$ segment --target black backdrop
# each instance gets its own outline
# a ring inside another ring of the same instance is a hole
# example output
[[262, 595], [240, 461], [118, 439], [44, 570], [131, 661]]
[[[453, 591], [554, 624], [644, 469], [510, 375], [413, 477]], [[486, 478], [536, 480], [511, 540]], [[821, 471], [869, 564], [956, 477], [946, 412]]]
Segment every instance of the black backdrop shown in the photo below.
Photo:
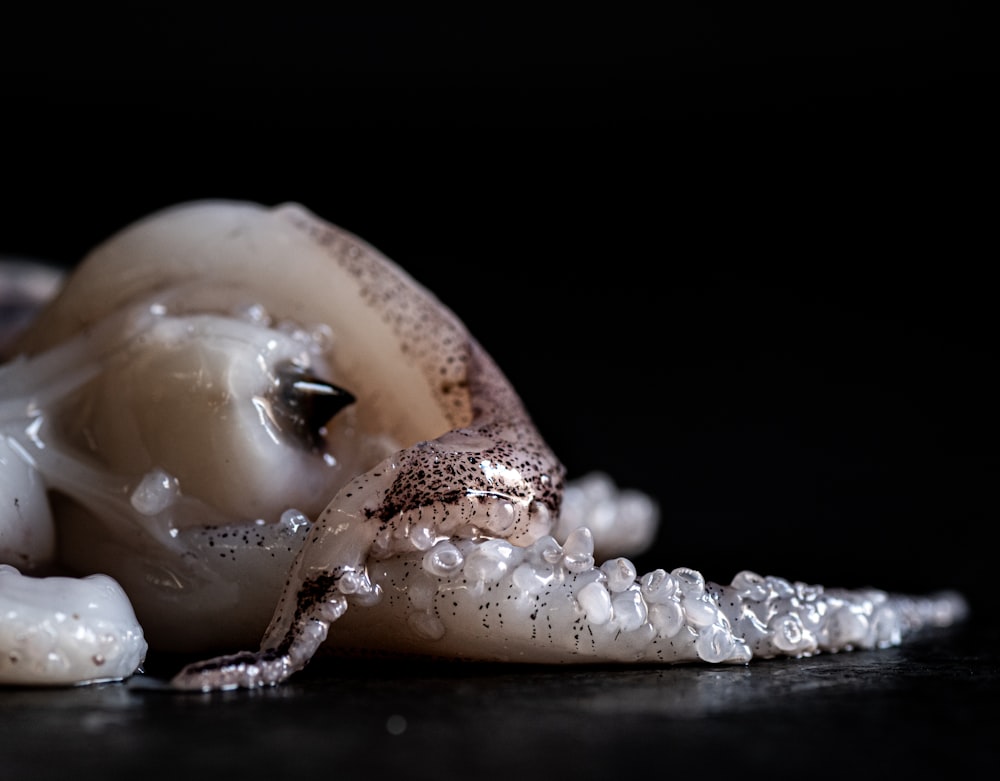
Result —
[[975, 598], [992, 583], [996, 469], [995, 299], [996, 67], [989, 21], [959, 5], [910, 5], [905, 12], [677, 10], [656, 17], [575, 10], [570, 15], [273, 10], [187, 13], [172, 5], [148, 4], [128, 17], [74, 11], [7, 21], [0, 50], [0, 251], [71, 264], [112, 231], [151, 210], [191, 198], [222, 197], [273, 203], [294, 200], [372, 242], [431, 288], [466, 321], [520, 390], [539, 426], [574, 475], [597, 467], [659, 499], [666, 527], [642, 568], [691, 566], [722, 582], [743, 568], [831, 585], [869, 585], [920, 591], [955, 585]]

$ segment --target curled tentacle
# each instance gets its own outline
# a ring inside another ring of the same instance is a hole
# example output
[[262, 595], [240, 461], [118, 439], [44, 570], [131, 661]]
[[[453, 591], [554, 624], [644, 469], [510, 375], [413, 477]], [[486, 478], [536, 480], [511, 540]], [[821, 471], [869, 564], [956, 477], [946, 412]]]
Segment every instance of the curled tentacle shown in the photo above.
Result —
[[325, 641], [330, 625], [344, 615], [351, 601], [369, 602], [378, 597], [378, 587], [373, 588], [368, 578], [368, 561], [426, 548], [443, 539], [503, 538], [510, 545], [527, 545], [547, 535], [559, 510], [564, 470], [530, 425], [521, 404], [478, 345], [469, 340], [468, 383], [475, 413], [467, 427], [452, 430], [435, 440], [421, 442], [388, 458], [344, 487], [320, 515], [295, 564], [257, 655], [249, 657], [242, 653], [188, 666], [172, 680], [175, 687], [186, 689], [210, 689], [271, 684], [303, 667]]

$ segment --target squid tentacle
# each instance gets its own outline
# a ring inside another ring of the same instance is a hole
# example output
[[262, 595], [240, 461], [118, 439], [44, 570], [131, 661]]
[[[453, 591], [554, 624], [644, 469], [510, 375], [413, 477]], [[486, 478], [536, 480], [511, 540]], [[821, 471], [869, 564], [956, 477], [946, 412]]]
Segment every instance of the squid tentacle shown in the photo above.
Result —
[[[442, 540], [426, 551], [415, 550], [372, 561], [359, 579], [366, 585], [362, 590], [330, 588], [298, 628], [301, 633], [290, 648], [265, 647], [255, 654], [243, 653], [191, 665], [172, 680], [175, 688], [205, 690], [274, 685], [303, 667], [321, 646], [338, 654], [407, 654], [468, 660], [553, 664], [682, 663], [745, 664], [751, 660], [892, 647], [928, 628], [948, 626], [964, 618], [968, 608], [962, 596], [952, 591], [917, 597], [870, 589], [832, 589], [743, 570], [727, 586], [708, 581], [692, 568], [657, 569], [639, 576], [632, 562], [622, 556], [594, 565], [593, 540], [586, 526], [576, 529], [562, 545], [550, 536], [521, 547], [502, 539]], [[396, 627], [391, 637], [383, 630]], [[336, 578], [342, 584], [347, 572]]]

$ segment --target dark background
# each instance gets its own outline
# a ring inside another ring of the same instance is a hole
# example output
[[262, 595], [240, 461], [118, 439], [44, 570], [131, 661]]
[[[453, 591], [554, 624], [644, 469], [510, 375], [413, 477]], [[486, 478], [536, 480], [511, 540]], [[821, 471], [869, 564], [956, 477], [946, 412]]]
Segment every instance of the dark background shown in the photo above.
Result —
[[995, 25], [971, 4], [913, 4], [896, 11], [836, 6], [759, 11], [696, 3], [657, 15], [572, 9], [572, 13], [375, 13], [284, 9], [189, 13], [171, 5], [148, 4], [128, 18], [61, 12], [4, 26], [0, 60], [0, 249], [70, 264], [120, 226], [157, 208], [191, 198], [230, 197], [272, 204], [292, 199], [368, 240], [419, 278], [462, 317], [518, 387], [543, 433], [574, 475], [596, 467], [658, 498], [665, 530], [640, 568], [690, 566], [723, 583], [743, 567], [808, 582], [922, 592], [957, 586], [983, 614], [995, 599], [996, 411], [996, 66]]

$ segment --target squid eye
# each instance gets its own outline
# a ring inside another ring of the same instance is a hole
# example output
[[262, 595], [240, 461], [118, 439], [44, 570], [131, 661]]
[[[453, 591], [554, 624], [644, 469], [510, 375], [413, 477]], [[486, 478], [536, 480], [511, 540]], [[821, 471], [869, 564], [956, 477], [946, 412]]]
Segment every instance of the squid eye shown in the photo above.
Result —
[[312, 449], [320, 449], [323, 442], [323, 428], [339, 412], [356, 401], [355, 396], [345, 389], [312, 375], [301, 367], [287, 361], [277, 369], [278, 386], [273, 401], [272, 408], [280, 423]]

